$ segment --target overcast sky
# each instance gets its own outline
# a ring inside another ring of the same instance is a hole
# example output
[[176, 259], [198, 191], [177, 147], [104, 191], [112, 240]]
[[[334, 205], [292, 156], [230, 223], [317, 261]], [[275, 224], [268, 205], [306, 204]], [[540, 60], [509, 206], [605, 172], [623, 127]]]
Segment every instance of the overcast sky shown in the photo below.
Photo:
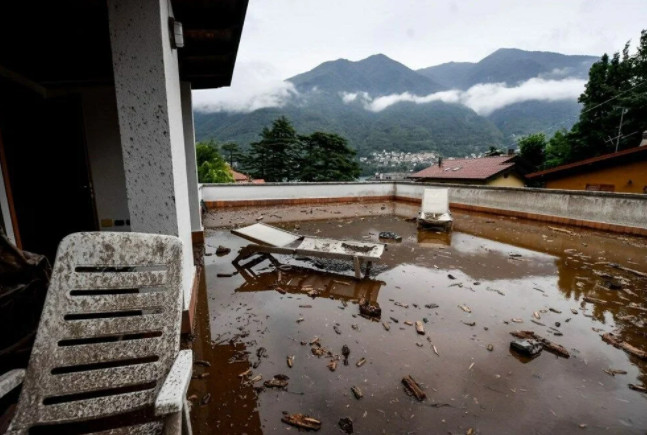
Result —
[[250, 110], [277, 104], [294, 90], [282, 80], [311, 69], [323, 62], [341, 58], [359, 60], [377, 53], [382, 53], [414, 69], [455, 61], [476, 62], [501, 47], [599, 56], [605, 52], [619, 51], [627, 40], [638, 41], [642, 29], [647, 27], [647, 0], [368, 0], [250, 0], [241, 40], [231, 88], [194, 92], [195, 109], [222, 110]]

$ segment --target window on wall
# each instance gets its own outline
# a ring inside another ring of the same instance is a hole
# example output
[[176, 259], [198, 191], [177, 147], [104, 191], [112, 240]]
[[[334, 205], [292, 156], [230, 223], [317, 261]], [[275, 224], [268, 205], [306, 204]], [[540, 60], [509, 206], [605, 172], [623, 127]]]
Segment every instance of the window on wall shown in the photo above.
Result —
[[615, 190], [615, 185], [607, 184], [587, 184], [586, 186], [586, 190], [589, 191], [597, 191], [614, 192]]

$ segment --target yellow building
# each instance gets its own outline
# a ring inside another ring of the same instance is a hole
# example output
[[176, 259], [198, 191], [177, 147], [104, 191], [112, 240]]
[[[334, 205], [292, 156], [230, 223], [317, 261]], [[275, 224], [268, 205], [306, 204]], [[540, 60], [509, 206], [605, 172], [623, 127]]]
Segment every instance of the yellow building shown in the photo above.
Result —
[[524, 187], [524, 180], [519, 170], [517, 159], [514, 155], [498, 156], [467, 159], [442, 159], [436, 164], [411, 175], [407, 178], [422, 182], [452, 183], [463, 184], [473, 184], [504, 187]]
[[633, 193], [647, 193], [647, 146], [641, 146], [588, 159], [525, 175], [529, 181], [535, 181], [550, 189], [582, 190]]

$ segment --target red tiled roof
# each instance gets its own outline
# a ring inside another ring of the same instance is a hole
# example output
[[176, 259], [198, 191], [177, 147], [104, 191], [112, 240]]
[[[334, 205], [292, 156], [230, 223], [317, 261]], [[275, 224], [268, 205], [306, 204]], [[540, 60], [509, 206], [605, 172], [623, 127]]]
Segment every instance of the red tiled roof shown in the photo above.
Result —
[[238, 182], [241, 181], [249, 181], [249, 177], [248, 176], [244, 174], [231, 169], [232, 174], [234, 178], [234, 181]]
[[515, 165], [514, 158], [516, 156], [507, 155], [503, 156], [498, 156], [469, 159], [442, 160], [442, 166], [434, 165], [409, 176], [409, 178], [451, 179], [462, 179], [485, 180]]
[[572, 163], [541, 171], [536, 172], [526, 175], [527, 178], [535, 178], [547, 175], [553, 176], [554, 175], [559, 176], [572, 169], [583, 169], [584, 166], [591, 165], [596, 165], [600, 162], [605, 162], [614, 163], [613, 160], [618, 159], [618, 164], [625, 160], [623, 157], [630, 155], [646, 152], [645, 156], [647, 156], [647, 146], [643, 146], [641, 147], [636, 147], [600, 156], [587, 159]]

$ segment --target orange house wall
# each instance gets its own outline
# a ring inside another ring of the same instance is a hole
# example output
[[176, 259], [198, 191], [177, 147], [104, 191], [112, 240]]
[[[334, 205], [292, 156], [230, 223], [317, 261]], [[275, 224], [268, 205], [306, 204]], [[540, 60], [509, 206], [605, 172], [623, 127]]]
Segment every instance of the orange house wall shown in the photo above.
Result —
[[545, 187], [553, 189], [586, 190], [586, 184], [608, 184], [616, 186], [614, 192], [635, 193], [647, 193], [647, 160], [643, 161], [635, 162], [609, 168], [606, 168], [547, 181]]

